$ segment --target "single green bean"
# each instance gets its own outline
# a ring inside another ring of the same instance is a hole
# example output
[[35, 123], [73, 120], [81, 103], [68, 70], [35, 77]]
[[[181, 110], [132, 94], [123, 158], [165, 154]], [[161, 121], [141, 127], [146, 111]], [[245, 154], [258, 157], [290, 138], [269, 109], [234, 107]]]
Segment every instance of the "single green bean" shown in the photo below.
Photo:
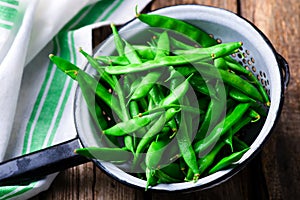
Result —
[[250, 149], [251, 148], [247, 148], [238, 152], [233, 153], [230, 155], [221, 159], [214, 167], [210, 169], [208, 173], [211, 174], [217, 171], [219, 171], [227, 167], [228, 167], [239, 160], [244, 154], [244, 153]]
[[115, 44], [117, 52], [118, 52], [119, 56], [123, 56], [125, 55], [124, 48], [124, 43], [121, 37], [118, 32], [117, 28], [116, 27], [112, 22], [111, 24], [111, 28], [113, 33], [114, 39]]
[[120, 119], [122, 119], [122, 113], [118, 102], [116, 98], [111, 94], [108, 91], [102, 84], [98, 83], [95, 79], [85, 72], [73, 64], [66, 60], [62, 58], [55, 56], [52, 54], [50, 54], [49, 57], [52, 62], [61, 70], [72, 78], [72, 79], [76, 80], [77, 78], [78, 73], [81, 73], [83, 78], [82, 81], [84, 81], [86, 85], [97, 86], [93, 89], [95, 89], [95, 94], [107, 105], [115, 112]]
[[124, 40], [125, 44], [124, 51], [125, 58], [126, 57], [130, 64], [136, 63], [138, 64], [142, 63], [141, 59], [131, 44]]
[[165, 148], [170, 142], [170, 140], [164, 139], [162, 140], [160, 140], [151, 142], [151, 143], [147, 151], [145, 159], [146, 166], [151, 169], [155, 169], [156, 170], [162, 168], [160, 160], [162, 159], [163, 152], [164, 152], [166, 148]]
[[155, 174], [156, 174], [156, 171], [154, 170], [152, 170], [148, 168], [146, 168], [146, 177], [147, 181], [145, 189], [147, 192], [147, 188], [148, 190], [149, 186], [153, 186], [157, 184], [158, 183], [158, 179]]
[[195, 152], [192, 145], [192, 142], [189, 137], [188, 129], [184, 116], [182, 116], [179, 132], [177, 133], [176, 138], [180, 151], [181, 154], [185, 162], [189, 168], [193, 171], [194, 175], [193, 180], [198, 180], [199, 176], [200, 176], [199, 169], [197, 161], [196, 153]]
[[154, 27], [158, 27], [171, 30], [175, 32], [178, 32], [188, 37], [197, 42], [202, 46], [204, 47], [211, 46], [215, 44], [217, 44], [217, 42], [213, 39], [204, 31], [197, 27], [182, 20], [180, 20], [173, 18], [165, 16], [153, 14], [137, 14], [137, 18], [150, 26]]
[[267, 116], [267, 109], [259, 102], [258, 102], [252, 98], [241, 92], [241, 91], [234, 88], [232, 88], [229, 92], [229, 96], [235, 100], [241, 102], [246, 103], [250, 103], [252, 108], [256, 111], [262, 116]]
[[177, 55], [196, 54], [202, 55], [203, 54], [207, 54], [211, 55], [211, 57], [215, 59], [218, 58], [225, 56], [230, 55], [238, 50], [238, 48], [242, 46], [242, 42], [229, 42], [227, 43], [219, 44], [212, 46], [204, 48], [195, 48], [187, 50], [174, 50], [173, 53]]
[[130, 119], [127, 121], [120, 122], [113, 126], [109, 128], [102, 131], [104, 134], [108, 135], [121, 136], [126, 135], [130, 133], [134, 132], [144, 127], [150, 123], [158, 117], [160, 113], [155, 113], [151, 115], [147, 115], [142, 117]]
[[106, 73], [104, 69], [103, 70], [103, 66], [100, 65], [99, 62], [87, 53], [81, 48], [79, 49], [81, 50], [79, 50], [81, 54], [85, 56], [85, 57], [94, 69], [96, 69], [100, 76], [100, 79], [102, 79], [109, 84], [109, 85], [114, 91], [116, 83], [110, 75]]
[[159, 36], [157, 44], [156, 53], [154, 60], [156, 60], [164, 56], [169, 55], [170, 51], [170, 45], [168, 33], [165, 31]]
[[211, 59], [211, 56], [207, 54], [189, 54], [187, 55], [169, 56], [165, 56], [161, 58], [158, 60], [150, 60], [145, 62], [141, 64], [130, 64], [126, 66], [109, 66], [105, 68], [105, 71], [110, 74], [125, 74], [139, 72], [154, 69], [165, 66], [170, 66], [187, 64], [192, 63], [198, 61]]
[[97, 60], [107, 65], [128, 65], [129, 63], [128, 59], [124, 56], [103, 56], [99, 55], [101, 56], [97, 56], [96, 55], [95, 60]]

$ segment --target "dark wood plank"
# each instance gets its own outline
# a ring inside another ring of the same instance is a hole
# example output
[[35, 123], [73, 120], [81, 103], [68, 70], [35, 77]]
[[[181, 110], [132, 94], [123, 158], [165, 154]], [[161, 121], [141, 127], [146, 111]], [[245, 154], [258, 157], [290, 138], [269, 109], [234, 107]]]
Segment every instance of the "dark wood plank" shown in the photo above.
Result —
[[222, 1], [214, 0], [170, 0], [166, 1], [160, 0], [156, 0], [155, 2], [154, 0], [151, 8], [152, 10], [163, 7], [180, 4], [199, 4], [203, 5], [212, 6], [218, 7], [230, 10], [234, 12], [237, 12], [237, 1], [235, 0], [226, 0]]

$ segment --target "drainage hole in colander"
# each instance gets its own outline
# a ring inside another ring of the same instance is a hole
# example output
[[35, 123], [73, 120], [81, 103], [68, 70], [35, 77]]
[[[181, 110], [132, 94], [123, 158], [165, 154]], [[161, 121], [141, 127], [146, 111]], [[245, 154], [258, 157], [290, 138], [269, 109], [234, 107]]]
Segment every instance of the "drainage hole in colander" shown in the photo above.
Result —
[[223, 41], [219, 38], [216, 39], [216, 40], [218, 44], [221, 44], [222, 42]]

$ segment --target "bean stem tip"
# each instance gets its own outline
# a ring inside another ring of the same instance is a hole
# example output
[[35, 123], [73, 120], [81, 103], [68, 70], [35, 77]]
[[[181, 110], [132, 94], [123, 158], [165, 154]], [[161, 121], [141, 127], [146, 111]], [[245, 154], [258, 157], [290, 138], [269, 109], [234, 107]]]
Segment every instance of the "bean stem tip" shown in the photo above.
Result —
[[54, 56], [54, 54], [49, 54], [49, 58], [52, 59]]
[[138, 5], [135, 6], [135, 11], [136, 17], [137, 19], [140, 15], [140, 13], [138, 11]]

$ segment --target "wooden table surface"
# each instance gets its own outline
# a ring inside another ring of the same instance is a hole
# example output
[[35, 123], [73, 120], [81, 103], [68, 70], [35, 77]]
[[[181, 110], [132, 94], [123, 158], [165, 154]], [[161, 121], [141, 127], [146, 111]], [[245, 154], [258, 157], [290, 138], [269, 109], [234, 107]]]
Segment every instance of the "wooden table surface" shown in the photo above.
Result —
[[[271, 41], [277, 51], [288, 61], [290, 69], [291, 77], [290, 83], [287, 91], [285, 101], [280, 120], [275, 130], [260, 154], [245, 168], [229, 180], [214, 188], [198, 192], [186, 194], [148, 193], [125, 186], [111, 179], [102, 172], [92, 163], [84, 164], [67, 170], [60, 173], [47, 191], [46, 191], [31, 199], [36, 200], [40, 199], [47, 200], [51, 199], [60, 200], [64, 199], [68, 200], [73, 199], [104, 199], [110, 200], [133, 199], [157, 199], [161, 200], [176, 199], [187, 199], [191, 200], [196, 199], [300, 199], [300, 97], [300, 47], [299, 21], [300, 11], [300, 0], [237, 0], [153, 0], [153, 3], [146, 8], [147, 12], [161, 7], [178, 4], [189, 4], [187, 3], [215, 6], [227, 9], [239, 14], [254, 23]], [[101, 36], [102, 33], [95, 33], [95, 36]]]

